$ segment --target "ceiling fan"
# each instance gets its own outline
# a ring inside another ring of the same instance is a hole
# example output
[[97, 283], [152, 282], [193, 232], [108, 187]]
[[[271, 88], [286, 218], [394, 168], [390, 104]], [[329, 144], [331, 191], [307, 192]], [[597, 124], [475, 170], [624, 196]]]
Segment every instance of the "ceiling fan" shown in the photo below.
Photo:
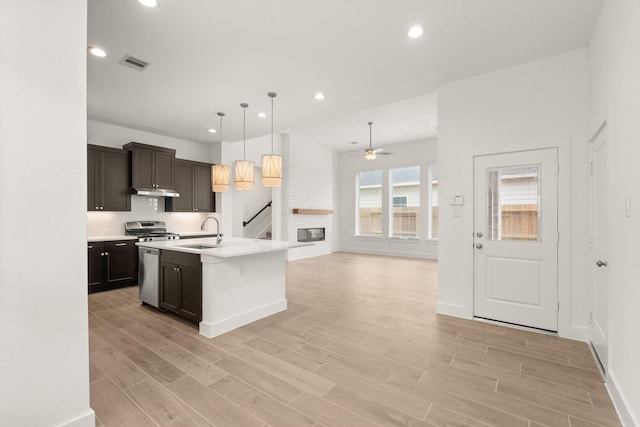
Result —
[[379, 148], [374, 150], [372, 147], [372, 128], [373, 122], [368, 122], [370, 133], [370, 135], [369, 148], [364, 150], [365, 155], [365, 159], [369, 160], [373, 160], [376, 158], [377, 154], [392, 154], [390, 153], [382, 153], [384, 150], [384, 148]]

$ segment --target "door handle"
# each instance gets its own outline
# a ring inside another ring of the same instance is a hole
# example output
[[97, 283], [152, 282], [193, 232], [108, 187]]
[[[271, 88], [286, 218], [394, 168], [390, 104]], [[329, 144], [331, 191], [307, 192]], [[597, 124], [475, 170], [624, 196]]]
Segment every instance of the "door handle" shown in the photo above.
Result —
[[483, 247], [484, 246], [480, 243], [478, 243], [474, 246], [478, 249], [482, 249]]
[[597, 267], [607, 267], [608, 265], [607, 261], [603, 261], [599, 260], [596, 263]]

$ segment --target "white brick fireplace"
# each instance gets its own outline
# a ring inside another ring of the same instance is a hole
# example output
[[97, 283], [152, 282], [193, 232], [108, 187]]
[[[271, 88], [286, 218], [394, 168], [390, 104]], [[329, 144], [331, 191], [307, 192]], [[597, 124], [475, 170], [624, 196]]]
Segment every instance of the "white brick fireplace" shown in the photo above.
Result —
[[294, 245], [298, 244], [298, 229], [325, 228], [325, 240], [312, 242], [311, 246], [292, 248], [288, 251], [288, 260], [294, 260], [329, 254], [332, 252], [332, 241], [334, 237], [332, 225], [333, 221], [332, 214], [294, 214], [294, 209], [302, 209], [333, 210], [333, 154], [330, 148], [303, 139], [290, 134], [282, 134], [284, 173], [282, 191], [282, 221], [283, 239]]

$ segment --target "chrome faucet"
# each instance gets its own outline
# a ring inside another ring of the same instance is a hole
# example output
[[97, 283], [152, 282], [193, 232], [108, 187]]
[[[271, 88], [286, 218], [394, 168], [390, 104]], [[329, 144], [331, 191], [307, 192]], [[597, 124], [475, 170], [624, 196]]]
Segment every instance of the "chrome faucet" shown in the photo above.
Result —
[[210, 219], [216, 220], [215, 221], [217, 225], [217, 233], [216, 244], [219, 246], [222, 240], [222, 236], [220, 228], [220, 224], [217, 218], [213, 216], [208, 216], [203, 222], [201, 225], [201, 231], [204, 231], [206, 222]]

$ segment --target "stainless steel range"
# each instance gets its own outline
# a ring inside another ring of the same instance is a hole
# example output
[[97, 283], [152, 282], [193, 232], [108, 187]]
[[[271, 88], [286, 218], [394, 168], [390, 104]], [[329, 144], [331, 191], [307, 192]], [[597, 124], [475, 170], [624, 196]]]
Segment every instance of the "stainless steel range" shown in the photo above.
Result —
[[158, 241], [169, 240], [175, 240], [180, 238], [179, 234], [167, 232], [166, 223], [162, 221], [133, 221], [125, 223], [125, 234], [128, 235], [137, 236], [140, 242]]
[[[139, 247], [139, 267], [138, 276], [139, 294], [142, 302], [155, 307], [159, 307], [159, 255], [160, 251], [157, 249]], [[179, 234], [167, 232], [165, 221], [134, 221], [125, 223], [125, 233], [128, 235], [137, 236], [139, 242], [146, 242], [170, 240], [176, 240], [180, 238]]]

